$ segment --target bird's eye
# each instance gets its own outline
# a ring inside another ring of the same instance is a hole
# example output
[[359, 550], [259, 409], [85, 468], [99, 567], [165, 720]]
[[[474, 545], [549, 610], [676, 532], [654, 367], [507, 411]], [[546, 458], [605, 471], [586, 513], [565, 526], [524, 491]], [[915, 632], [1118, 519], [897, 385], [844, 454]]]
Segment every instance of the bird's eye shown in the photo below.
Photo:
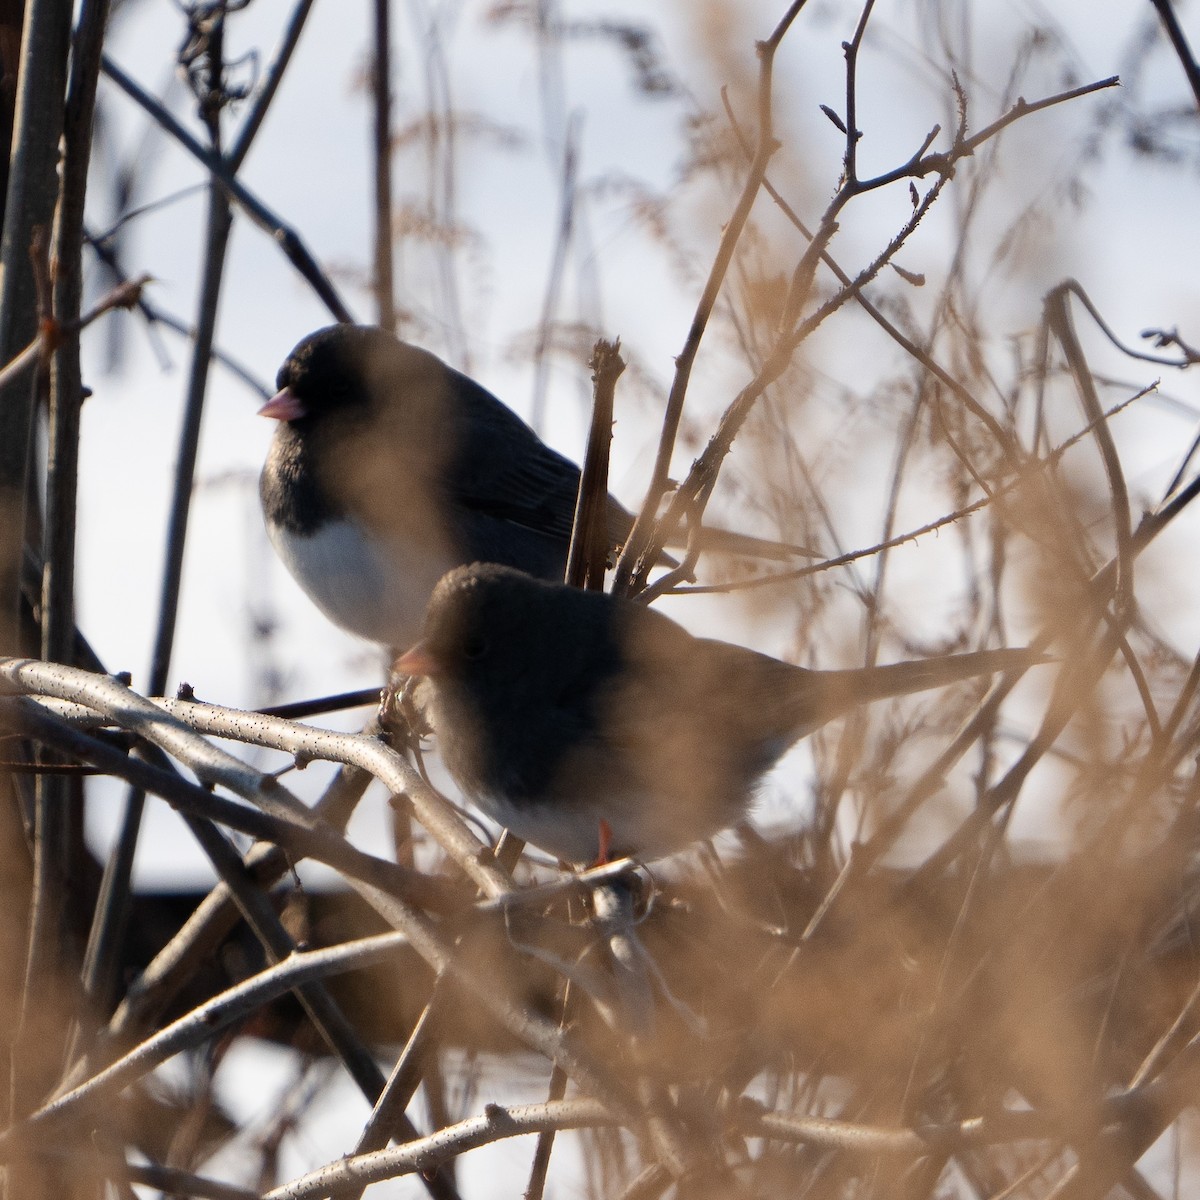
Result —
[[481, 658], [487, 651], [487, 642], [482, 636], [474, 635], [467, 638], [462, 645], [462, 655], [465, 659], [473, 661]]

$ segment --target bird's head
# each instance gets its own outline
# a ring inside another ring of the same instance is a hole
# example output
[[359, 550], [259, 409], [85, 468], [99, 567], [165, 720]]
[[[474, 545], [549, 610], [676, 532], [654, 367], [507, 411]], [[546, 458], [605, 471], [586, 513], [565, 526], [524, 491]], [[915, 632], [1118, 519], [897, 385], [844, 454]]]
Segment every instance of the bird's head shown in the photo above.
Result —
[[476, 563], [451, 570], [438, 583], [428, 604], [422, 641], [397, 661], [396, 668], [405, 674], [426, 676], [443, 681], [469, 681], [484, 688], [511, 679], [521, 660], [528, 657], [530, 622], [544, 589], [542, 584], [523, 573], [497, 564]]
[[341, 323], [314, 332], [298, 343], [279, 369], [276, 380], [277, 392], [259, 411], [260, 415], [287, 422], [301, 432], [327, 422], [342, 421], [364, 422], [374, 418], [388, 419], [394, 411], [412, 405], [413, 397], [437, 396], [445, 389], [440, 381], [448, 374], [445, 365], [433, 355], [396, 338], [393, 334], [377, 327]]

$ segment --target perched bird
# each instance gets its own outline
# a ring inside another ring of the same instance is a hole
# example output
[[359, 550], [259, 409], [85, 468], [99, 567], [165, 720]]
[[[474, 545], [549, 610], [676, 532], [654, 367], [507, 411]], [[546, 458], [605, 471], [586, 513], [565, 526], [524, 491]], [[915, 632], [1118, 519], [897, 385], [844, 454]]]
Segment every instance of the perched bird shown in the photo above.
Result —
[[857, 669], [821, 671], [802, 668], [726, 642], [697, 638], [661, 613], [629, 600], [540, 581], [504, 566], [475, 564], [453, 570], [439, 582], [430, 600], [422, 640], [397, 661], [398, 670], [427, 678], [427, 707], [443, 762], [467, 798], [516, 835], [566, 861], [589, 862], [613, 852], [655, 858], [729, 826], [743, 815], [757, 781], [796, 741], [857, 704], [1029, 665], [1039, 659], [1024, 649], [984, 651]]
[[[278, 392], [259, 412], [279, 421], [260, 480], [260, 495], [270, 538], [286, 566], [319, 608], [339, 626], [369, 640], [402, 648], [418, 635], [425, 606], [437, 580], [453, 566], [476, 561], [503, 563], [544, 579], [563, 579], [579, 480], [579, 467], [550, 448], [515, 414], [481, 386], [432, 355], [372, 326], [336, 325], [309, 335], [296, 346], [277, 373]], [[718, 549], [778, 557], [800, 549], [722, 531], [710, 531]], [[632, 516], [610, 497], [607, 517], [612, 547], [620, 546], [631, 527]]]

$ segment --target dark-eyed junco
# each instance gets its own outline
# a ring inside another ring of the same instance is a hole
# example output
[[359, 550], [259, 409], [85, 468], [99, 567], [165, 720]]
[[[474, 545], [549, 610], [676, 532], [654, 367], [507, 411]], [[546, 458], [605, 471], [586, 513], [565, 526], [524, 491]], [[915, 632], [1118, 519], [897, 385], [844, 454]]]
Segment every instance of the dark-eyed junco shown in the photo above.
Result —
[[[280, 421], [260, 479], [260, 493], [270, 539], [296, 580], [331, 620], [356, 635], [401, 648], [418, 636], [423, 611], [436, 581], [453, 566], [478, 560], [509, 565], [545, 579], [563, 579], [579, 479], [579, 467], [544, 444], [526, 424], [483, 387], [430, 354], [375, 327], [340, 325], [320, 330], [298, 343], [277, 374], [278, 393], [260, 411]], [[737, 553], [768, 554], [796, 549], [724, 531], [712, 533], [715, 547]], [[619, 546], [631, 527], [632, 516], [610, 497], [608, 520], [612, 546]]]
[[514, 834], [566, 861], [591, 862], [608, 850], [650, 858], [676, 850], [727, 827], [743, 815], [757, 781], [794, 742], [855, 705], [1028, 665], [1039, 660], [1024, 649], [983, 651], [860, 669], [817, 671], [801, 668], [729, 643], [697, 638], [663, 615], [633, 601], [545, 582], [502, 566], [475, 564], [453, 570], [439, 582], [430, 600], [422, 640], [396, 663], [405, 674], [427, 676], [427, 704], [442, 760], [466, 796]]

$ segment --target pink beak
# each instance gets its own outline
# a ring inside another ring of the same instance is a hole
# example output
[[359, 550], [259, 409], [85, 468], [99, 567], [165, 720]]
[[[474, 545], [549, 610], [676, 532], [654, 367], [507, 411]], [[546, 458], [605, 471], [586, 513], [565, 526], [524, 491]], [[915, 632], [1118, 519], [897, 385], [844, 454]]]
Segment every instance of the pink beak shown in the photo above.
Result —
[[440, 664], [423, 642], [419, 642], [396, 660], [393, 666], [394, 671], [407, 676], [433, 676], [439, 672]]
[[303, 403], [290, 389], [285, 387], [269, 400], [263, 407], [258, 410], [258, 415], [282, 421], [289, 421], [297, 419], [306, 415], [307, 410]]

